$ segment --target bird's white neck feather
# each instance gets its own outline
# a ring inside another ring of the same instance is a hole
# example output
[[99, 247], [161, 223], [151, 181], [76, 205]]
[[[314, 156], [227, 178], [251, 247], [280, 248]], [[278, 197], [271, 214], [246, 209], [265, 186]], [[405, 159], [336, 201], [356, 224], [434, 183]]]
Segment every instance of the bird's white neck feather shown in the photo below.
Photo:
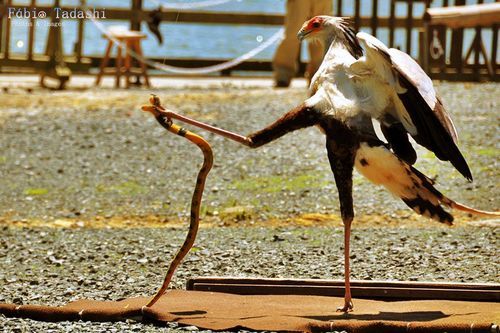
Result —
[[342, 42], [337, 39], [334, 39], [330, 46], [327, 50], [325, 54], [324, 61], [331, 63], [344, 63], [348, 62], [349, 64], [356, 60], [352, 55], [347, 48]]

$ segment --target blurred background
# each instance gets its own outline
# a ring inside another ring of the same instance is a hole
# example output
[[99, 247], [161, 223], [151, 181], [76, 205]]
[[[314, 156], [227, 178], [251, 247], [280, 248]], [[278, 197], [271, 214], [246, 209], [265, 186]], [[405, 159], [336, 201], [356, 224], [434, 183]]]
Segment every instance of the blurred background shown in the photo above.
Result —
[[[70, 9], [74, 8], [103, 10], [107, 18], [95, 21], [87, 19], [65, 19], [61, 21], [62, 49], [67, 65], [76, 73], [92, 73], [99, 65], [106, 48], [107, 42], [103, 35], [102, 29], [119, 26], [128, 29], [139, 30], [147, 35], [141, 45], [145, 56], [158, 63], [182, 67], [196, 68], [217, 64], [243, 55], [257, 48], [278, 33], [283, 24], [286, 0], [188, 0], [184, 1], [150, 0], [98, 0], [80, 1], [63, 0], [56, 2], [48, 0], [20, 0], [10, 1], [2, 0], [0, 4], [3, 13], [1, 21], [0, 70], [4, 72], [16, 72], [38, 66], [47, 48], [51, 8], [55, 6]], [[388, 45], [405, 51], [422, 62], [425, 55], [424, 40], [424, 13], [427, 8], [494, 3], [494, 0], [365, 0], [347, 1], [337, 0], [333, 2], [334, 16], [352, 16], [358, 28], [376, 36]], [[434, 65], [430, 75], [436, 78], [472, 80], [484, 77], [492, 79], [496, 74], [486, 73], [458, 78], [456, 73], [471, 70], [471, 66], [461, 64], [479, 31], [482, 38], [482, 46], [478, 42], [477, 49], [482, 47], [490, 59], [495, 73], [497, 60], [498, 24], [487, 27], [459, 29], [440, 29], [438, 36], [444, 54], [437, 59], [433, 59], [430, 65]], [[268, 76], [271, 70], [270, 62], [279, 42], [275, 41], [250, 59], [222, 71], [215, 71], [214, 75]], [[34, 8], [48, 12], [47, 18], [34, 20], [19, 18], [6, 19], [7, 9], [12, 8]], [[160, 45], [147, 26], [154, 10], [159, 10], [159, 30], [165, 41]], [[299, 75], [304, 74], [304, 65], [308, 60], [307, 48], [302, 48]], [[480, 72], [487, 70], [482, 54], [477, 60]], [[150, 69], [151, 74], [170, 74], [166, 69]]]

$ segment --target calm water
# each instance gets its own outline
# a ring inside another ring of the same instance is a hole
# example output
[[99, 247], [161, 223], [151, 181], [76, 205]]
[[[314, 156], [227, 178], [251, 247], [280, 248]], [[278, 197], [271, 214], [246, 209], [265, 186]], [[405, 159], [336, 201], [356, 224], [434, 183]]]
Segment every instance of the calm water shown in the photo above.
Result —
[[[150, 35], [142, 44], [145, 54], [149, 56], [171, 58], [234, 58], [258, 46], [261, 42], [275, 33], [280, 27], [258, 26], [191, 24], [179, 23], [162, 23], [161, 28], [164, 39], [164, 45], [159, 45], [144, 24], [142, 30]], [[226, 4], [200, 9], [204, 10], [230, 12], [272, 13], [285, 13], [285, 0], [234, 0]], [[83, 47], [83, 55], [101, 55], [104, 51], [106, 42], [102, 37], [100, 32], [91, 21], [86, 21], [84, 30], [85, 34], [85, 41]], [[28, 33], [27, 20], [14, 19], [11, 34], [11, 53], [25, 53], [27, 49], [27, 39]], [[64, 51], [68, 54], [72, 53], [77, 34], [77, 21], [65, 20], [63, 24], [63, 31]], [[48, 29], [48, 20], [38, 20], [39, 24], [35, 30], [35, 53], [44, 53]], [[107, 8], [116, 7], [129, 8], [131, 1], [115, 0], [87, 0], [88, 7]], [[398, 29], [395, 34], [396, 45], [404, 50], [406, 32], [402, 29]], [[380, 0], [379, 5], [379, 16], [389, 16], [389, 6], [390, 0]], [[362, 0], [361, 15], [370, 16], [372, 9], [372, 0]], [[353, 1], [343, 1], [343, 15], [353, 15], [354, 10]], [[258, 55], [258, 59], [270, 59], [275, 52], [276, 44]], [[105, 26], [119, 26], [129, 27], [125, 21], [100, 20]], [[388, 44], [388, 29], [379, 29], [377, 37]], [[199, 2], [201, 0], [160, 0], [163, 4]], [[424, 10], [424, 5], [416, 3], [414, 7], [414, 14], [417, 18], [422, 15]], [[396, 9], [397, 15], [405, 15], [408, 7], [403, 3], [398, 3]], [[417, 56], [418, 33], [415, 29], [412, 36], [414, 48], [412, 55]], [[158, 8], [158, 0], [144, 0], [144, 8]], [[490, 49], [491, 31], [483, 31], [487, 49]], [[61, 1], [62, 6], [78, 6], [79, 1]], [[39, 0], [37, 4], [53, 5], [54, 1], [46, 0]], [[14, 1], [14, 3], [23, 5], [28, 4], [30, 0]], [[472, 41], [472, 31], [466, 33], [467, 40]], [[443, 1], [434, 1], [433, 6], [439, 7]], [[475, 3], [475, 0], [468, 0], [467, 3]], [[494, 0], [487, 0], [484, 2], [494, 2]], [[307, 54], [302, 55], [307, 60]]]

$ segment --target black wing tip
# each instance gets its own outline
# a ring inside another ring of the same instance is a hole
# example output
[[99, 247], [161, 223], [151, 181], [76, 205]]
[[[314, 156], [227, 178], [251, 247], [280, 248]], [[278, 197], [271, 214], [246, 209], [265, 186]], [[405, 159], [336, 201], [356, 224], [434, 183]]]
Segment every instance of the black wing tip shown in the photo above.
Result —
[[464, 163], [459, 163], [462, 165], [455, 165], [454, 161], [450, 161], [454, 166], [468, 181], [469, 182], [473, 182], [473, 177], [471, 172], [470, 169], [465, 161], [462, 156], [463, 162]]
[[418, 195], [413, 198], [402, 198], [403, 202], [404, 202], [413, 210], [420, 215], [425, 216], [432, 219], [444, 224], [451, 225], [453, 224], [454, 217], [449, 213], [442, 208], [439, 204], [434, 204]]

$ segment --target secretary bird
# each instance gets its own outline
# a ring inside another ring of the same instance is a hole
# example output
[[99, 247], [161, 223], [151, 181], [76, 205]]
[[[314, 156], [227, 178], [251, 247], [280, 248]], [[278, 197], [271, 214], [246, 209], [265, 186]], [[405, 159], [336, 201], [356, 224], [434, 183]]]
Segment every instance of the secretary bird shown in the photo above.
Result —
[[[441, 160], [450, 161], [455, 168], [471, 182], [472, 176], [468, 166], [457, 146], [457, 134], [451, 119], [436, 94], [431, 80], [414, 60], [404, 52], [387, 48], [381, 41], [363, 32], [356, 34], [346, 18], [318, 16], [306, 21], [298, 34], [299, 39], [314, 38], [325, 44], [327, 50], [322, 64], [311, 83], [310, 98], [265, 128], [245, 137], [183, 116], [159, 106], [152, 111], [156, 116], [177, 119], [241, 143], [252, 148], [256, 148], [275, 140], [290, 132], [315, 125], [325, 134], [327, 153], [338, 191], [341, 215], [344, 227], [345, 292], [344, 305], [336, 310], [346, 312], [352, 311], [353, 307], [351, 296], [349, 255], [351, 226], [354, 216], [352, 190], [352, 175], [354, 167], [371, 182], [384, 186], [416, 212], [445, 224], [451, 225], [454, 217], [444, 210], [443, 206], [479, 215], [500, 216], [498, 212], [481, 211], [460, 204], [446, 197], [433, 186], [434, 182], [412, 166], [417, 159], [417, 155], [408, 138], [408, 133], [418, 143], [433, 152]], [[381, 141], [377, 136], [373, 127], [372, 118], [377, 119], [381, 124], [382, 131], [388, 143]]]

